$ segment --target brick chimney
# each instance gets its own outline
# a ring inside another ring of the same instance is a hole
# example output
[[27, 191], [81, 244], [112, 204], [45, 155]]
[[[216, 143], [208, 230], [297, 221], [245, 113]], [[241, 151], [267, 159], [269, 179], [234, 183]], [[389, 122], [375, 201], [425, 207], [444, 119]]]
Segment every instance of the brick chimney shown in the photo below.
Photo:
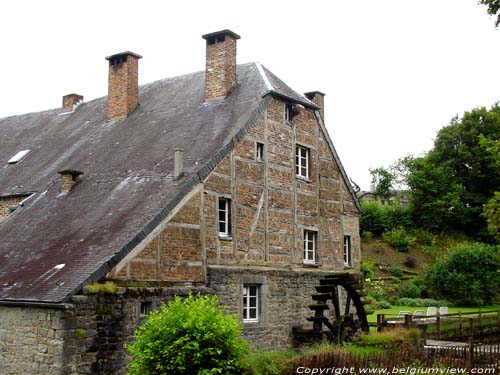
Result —
[[205, 83], [205, 101], [221, 98], [226, 98], [237, 83], [236, 47], [237, 41], [241, 37], [230, 30], [223, 30], [214, 33], [206, 34], [202, 36], [206, 41], [206, 60]]
[[317, 105], [320, 107], [320, 113], [323, 120], [323, 122], [325, 118], [324, 109], [324, 98], [325, 94], [319, 91], [311, 91], [313, 92], [308, 92], [304, 94], [306, 98], [312, 101]]
[[62, 109], [66, 111], [73, 111], [76, 107], [76, 106], [82, 102], [83, 102], [84, 96], [80, 95], [73, 93], [74, 94], [70, 94], [63, 96], [63, 98]]
[[68, 193], [75, 185], [81, 181], [79, 176], [83, 174], [83, 172], [75, 170], [70, 169], [66, 169], [58, 172], [61, 176], [60, 182], [61, 184], [61, 192], [64, 193]]
[[108, 93], [108, 108], [107, 119], [110, 120], [123, 118], [128, 116], [138, 105], [138, 60], [143, 57], [132, 52], [127, 51], [121, 53], [106, 57], [109, 62]]

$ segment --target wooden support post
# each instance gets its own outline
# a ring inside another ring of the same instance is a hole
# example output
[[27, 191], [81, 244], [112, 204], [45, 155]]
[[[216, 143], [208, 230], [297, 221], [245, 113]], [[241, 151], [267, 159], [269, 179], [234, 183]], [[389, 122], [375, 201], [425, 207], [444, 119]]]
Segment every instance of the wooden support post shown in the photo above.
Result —
[[439, 341], [441, 338], [441, 317], [438, 315], [436, 318], [436, 323], [437, 337]]
[[473, 339], [474, 338], [470, 337], [468, 339], [468, 346], [466, 360], [466, 366], [469, 371], [470, 371], [473, 366], [474, 362], [474, 348]]
[[404, 327], [406, 328], [410, 328], [412, 318], [410, 314], [405, 314], [404, 317]]
[[383, 330], [383, 326], [385, 319], [385, 314], [377, 314], [377, 332], [382, 332]]

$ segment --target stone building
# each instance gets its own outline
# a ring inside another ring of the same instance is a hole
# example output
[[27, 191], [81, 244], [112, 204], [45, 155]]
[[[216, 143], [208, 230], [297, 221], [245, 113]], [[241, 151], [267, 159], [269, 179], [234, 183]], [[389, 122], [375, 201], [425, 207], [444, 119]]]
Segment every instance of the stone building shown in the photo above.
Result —
[[[323, 93], [298, 94], [258, 62], [236, 65], [237, 34], [227, 30], [202, 36], [206, 42], [206, 70], [138, 86], [138, 67], [141, 56], [128, 51], [107, 57], [109, 68], [109, 95], [86, 103], [78, 93], [64, 96], [62, 108], [0, 119], [0, 247], [0, 374], [94, 374], [124, 373], [128, 358], [124, 346], [150, 311], [175, 296], [195, 292], [217, 294], [224, 305], [241, 320], [245, 337], [256, 347], [290, 347], [294, 329], [312, 327], [310, 315], [335, 314], [310, 307], [325, 278], [347, 277], [353, 284], [359, 275], [360, 245], [358, 222], [359, 206], [324, 124]], [[332, 298], [335, 311], [338, 316], [339, 302]], [[109, 280], [107, 291], [101, 283]]]

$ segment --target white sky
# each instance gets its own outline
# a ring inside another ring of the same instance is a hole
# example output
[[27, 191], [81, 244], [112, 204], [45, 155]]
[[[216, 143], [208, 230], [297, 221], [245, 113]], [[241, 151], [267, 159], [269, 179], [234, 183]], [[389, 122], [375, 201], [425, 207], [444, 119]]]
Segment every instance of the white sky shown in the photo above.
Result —
[[63, 95], [74, 92], [84, 95], [87, 101], [107, 94], [107, 63], [104, 56], [128, 50], [141, 54], [139, 84], [204, 69], [205, 46], [202, 34], [228, 28], [242, 36], [238, 43], [238, 63], [259, 61], [299, 92], [318, 90], [326, 93], [326, 124], [348, 175], [363, 188], [367, 189], [371, 181], [368, 169], [388, 165], [406, 154], [418, 155], [431, 148], [436, 132], [455, 115], [478, 106], [490, 106], [500, 99], [500, 31], [477, 0], [396, 0], [236, 1], [185, 0], [181, 1], [67, 1], [18, 1], [0, 2], [0, 30], [2, 51], [0, 61], [0, 117], [60, 107]]

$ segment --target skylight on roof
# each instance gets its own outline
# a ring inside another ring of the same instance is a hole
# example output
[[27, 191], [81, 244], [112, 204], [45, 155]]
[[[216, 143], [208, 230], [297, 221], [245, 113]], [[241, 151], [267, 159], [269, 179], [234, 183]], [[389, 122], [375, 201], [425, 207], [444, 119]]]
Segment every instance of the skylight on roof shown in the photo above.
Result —
[[14, 164], [18, 163], [24, 159], [28, 154], [31, 151], [29, 150], [24, 150], [19, 152], [11, 158], [8, 162], [8, 164]]

